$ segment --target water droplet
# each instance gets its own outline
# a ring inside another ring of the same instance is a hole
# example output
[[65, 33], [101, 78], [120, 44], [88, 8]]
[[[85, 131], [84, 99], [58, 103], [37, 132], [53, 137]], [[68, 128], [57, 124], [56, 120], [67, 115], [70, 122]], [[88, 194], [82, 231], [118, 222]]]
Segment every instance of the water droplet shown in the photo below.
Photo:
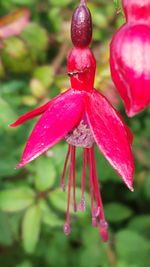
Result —
[[65, 225], [64, 223], [64, 233], [65, 235], [69, 235], [70, 233], [70, 224], [66, 223]]
[[80, 211], [85, 211], [86, 207], [85, 199], [84, 198], [82, 199], [81, 200], [79, 203], [78, 207]]

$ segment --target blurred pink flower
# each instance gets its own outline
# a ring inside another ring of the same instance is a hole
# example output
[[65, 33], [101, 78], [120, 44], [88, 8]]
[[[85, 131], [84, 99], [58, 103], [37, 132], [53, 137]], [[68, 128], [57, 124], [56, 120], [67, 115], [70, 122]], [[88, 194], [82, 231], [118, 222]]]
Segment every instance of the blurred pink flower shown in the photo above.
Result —
[[150, 36], [150, 0], [123, 0], [123, 6], [126, 18], [126, 23], [117, 31], [112, 40], [110, 47], [110, 63], [112, 78], [117, 89], [125, 105], [127, 115], [131, 117], [144, 109], [150, 102]]
[[20, 34], [27, 24], [29, 20], [30, 16], [30, 12], [28, 8], [21, 8], [16, 11], [9, 14], [1, 18], [0, 19], [0, 38], [5, 38], [16, 35]]

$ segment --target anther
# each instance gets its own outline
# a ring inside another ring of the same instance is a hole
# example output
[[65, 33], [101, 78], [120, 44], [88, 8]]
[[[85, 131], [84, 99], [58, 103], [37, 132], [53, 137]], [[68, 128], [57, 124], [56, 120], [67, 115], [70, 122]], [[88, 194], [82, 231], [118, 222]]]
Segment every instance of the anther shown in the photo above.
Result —
[[94, 209], [93, 213], [95, 217], [98, 217], [100, 214], [100, 207], [98, 206], [95, 208]]
[[97, 228], [98, 226], [97, 218], [96, 217], [92, 217], [92, 223], [93, 227]]
[[83, 198], [82, 198], [78, 205], [79, 210], [81, 211], [85, 211], [86, 207], [85, 199]]
[[108, 223], [103, 219], [101, 219], [100, 222], [100, 226], [104, 228], [108, 228]]
[[100, 222], [100, 232], [102, 241], [107, 242], [108, 240], [108, 223], [103, 219], [101, 219]]
[[64, 193], [66, 190], [66, 185], [63, 183], [59, 184], [61, 185], [61, 188]]
[[66, 223], [65, 225], [64, 223], [64, 233], [65, 235], [69, 235], [71, 230], [70, 228], [70, 224]]

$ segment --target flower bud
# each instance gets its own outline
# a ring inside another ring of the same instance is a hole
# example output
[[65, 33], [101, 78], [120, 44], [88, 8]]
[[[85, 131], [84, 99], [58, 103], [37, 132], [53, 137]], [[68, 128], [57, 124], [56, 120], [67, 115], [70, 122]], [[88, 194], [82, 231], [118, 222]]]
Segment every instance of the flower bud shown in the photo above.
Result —
[[84, 2], [82, 3], [81, 1], [81, 4], [75, 10], [73, 14], [71, 26], [71, 37], [73, 44], [77, 47], [85, 47], [89, 45], [92, 37], [92, 24], [91, 15], [89, 10], [86, 6]]
[[[126, 12], [127, 22], [117, 31], [112, 40], [110, 47], [110, 65], [112, 78], [117, 89], [125, 105], [127, 115], [131, 117], [137, 113], [143, 110], [150, 102], [150, 36], [150, 27], [149, 16], [146, 16], [146, 14], [150, 13], [150, 0], [134, 0], [126, 1], [128, 0], [123, 0], [123, 6]], [[139, 17], [143, 19], [140, 20], [135, 19]], [[143, 6], [143, 14], [141, 11]], [[147, 7], [149, 11], [147, 13]]]

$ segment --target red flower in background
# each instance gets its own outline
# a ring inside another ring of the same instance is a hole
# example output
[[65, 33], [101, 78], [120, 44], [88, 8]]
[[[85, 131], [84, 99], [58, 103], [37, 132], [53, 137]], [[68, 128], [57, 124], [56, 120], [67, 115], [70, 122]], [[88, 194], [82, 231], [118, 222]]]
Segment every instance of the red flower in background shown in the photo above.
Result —
[[126, 23], [117, 31], [112, 40], [110, 47], [110, 63], [112, 78], [119, 93], [125, 105], [127, 115], [131, 117], [133, 116], [145, 108], [150, 102], [150, 0], [123, 0], [123, 7], [125, 12], [126, 18]]
[[[72, 40], [75, 46], [71, 51], [68, 57], [68, 69], [71, 82], [71, 88], [65, 92], [57, 96], [53, 99], [43, 106], [20, 117], [16, 122], [11, 125], [13, 127], [17, 126], [34, 117], [43, 114], [36, 124], [27, 142], [21, 161], [17, 167], [21, 167], [28, 163], [46, 151], [64, 138], [69, 145], [61, 181], [62, 188], [65, 189], [64, 179], [68, 162], [70, 157], [70, 164], [68, 186], [68, 199], [66, 221], [64, 228], [65, 235], [70, 233], [70, 216], [69, 212], [71, 197], [71, 189], [73, 186], [73, 202], [74, 210], [77, 211], [76, 194], [76, 147], [83, 147], [83, 160], [82, 183], [82, 193], [81, 200], [78, 206], [79, 210], [85, 210], [85, 204], [84, 193], [86, 169], [89, 164], [89, 178], [91, 202], [92, 224], [96, 228], [99, 224], [101, 236], [103, 241], [107, 241], [108, 237], [107, 229], [108, 225], [105, 219], [103, 207], [96, 169], [94, 150], [94, 144], [96, 143], [100, 150], [111, 165], [119, 174], [130, 190], [133, 190], [132, 185], [134, 166], [131, 148], [132, 139], [132, 135], [130, 131], [123, 121], [119, 114], [111, 105], [104, 96], [100, 94], [97, 90], [93, 88], [95, 70], [96, 66], [94, 56], [87, 46], [92, 38], [88, 38], [80, 43], [79, 39], [72, 37]], [[74, 16], [74, 21], [78, 24], [77, 16], [82, 19], [82, 23], [86, 20], [86, 16], [90, 13], [83, 2], [75, 11]], [[81, 28], [85, 30], [81, 36], [85, 36], [87, 30], [86, 26]], [[71, 29], [74, 31], [74, 22]], [[78, 29], [80, 31], [80, 23]], [[77, 31], [76, 36], [79, 36]], [[87, 24], [89, 29], [89, 24]]]

